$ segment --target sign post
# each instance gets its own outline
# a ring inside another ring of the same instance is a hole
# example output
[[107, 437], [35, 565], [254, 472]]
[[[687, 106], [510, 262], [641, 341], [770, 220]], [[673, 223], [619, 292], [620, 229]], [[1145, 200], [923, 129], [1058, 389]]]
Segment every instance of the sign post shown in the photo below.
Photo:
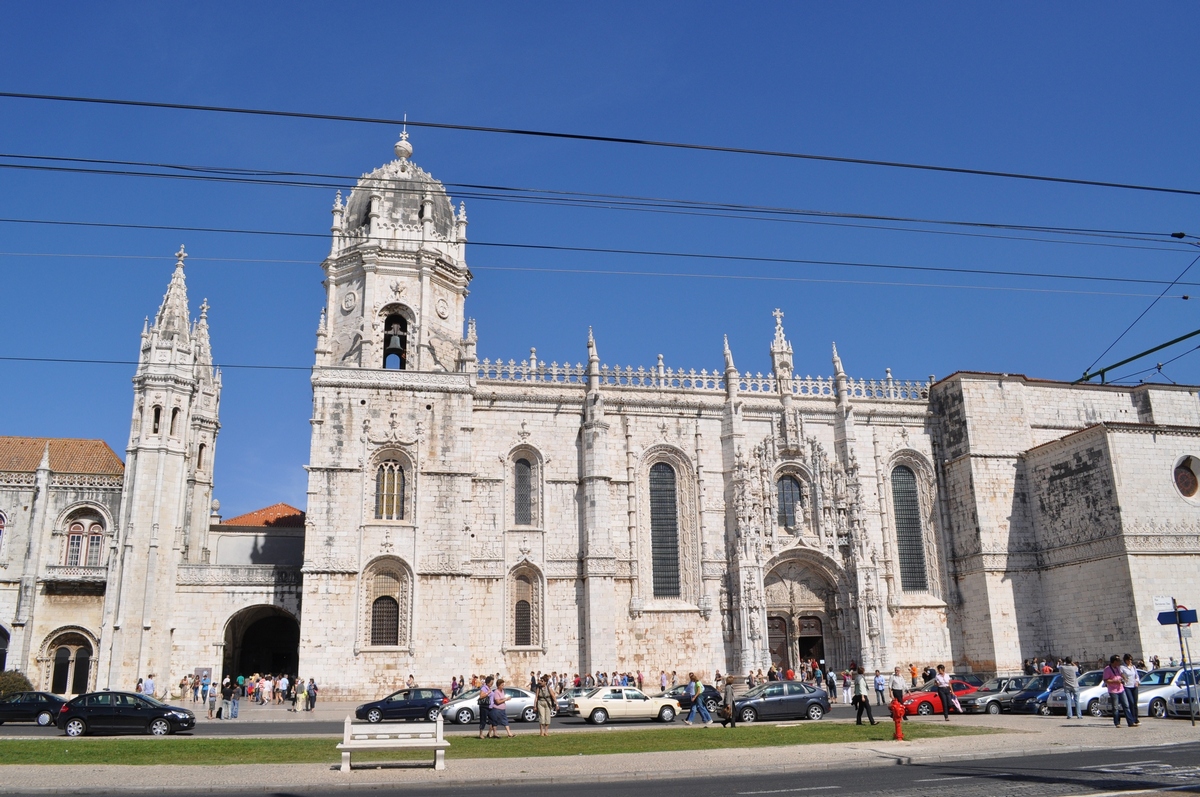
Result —
[[[1183, 633], [1183, 625], [1197, 622], [1197, 611], [1189, 610], [1184, 606], [1179, 605], [1176, 599], [1171, 597], [1171, 611], [1163, 611], [1159, 613], [1158, 620], [1161, 625], [1175, 625], [1179, 642], [1182, 664], [1184, 671], [1185, 692], [1188, 696], [1189, 714], [1192, 726], [1196, 725], [1197, 704], [1200, 700], [1200, 684], [1197, 684], [1190, 663], [1190, 646], [1185, 648]], [[1159, 595], [1155, 597], [1155, 609], [1159, 608], [1160, 602], [1165, 603]]]

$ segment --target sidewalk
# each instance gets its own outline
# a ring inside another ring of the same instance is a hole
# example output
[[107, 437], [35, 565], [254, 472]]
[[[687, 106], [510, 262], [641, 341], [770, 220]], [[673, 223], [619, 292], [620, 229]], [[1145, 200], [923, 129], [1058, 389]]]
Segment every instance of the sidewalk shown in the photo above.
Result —
[[[1194, 728], [1185, 720], [1142, 720], [1141, 727], [1114, 729], [1110, 719], [1067, 720], [1060, 717], [978, 715], [952, 718], [957, 724], [1003, 728], [1007, 733], [986, 736], [956, 737], [905, 742], [873, 742], [608, 755], [497, 759], [489, 759], [490, 766], [478, 766], [467, 760], [447, 760], [447, 770], [390, 766], [342, 773], [332, 764], [243, 765], [223, 766], [0, 766], [0, 793], [27, 792], [85, 793], [108, 790], [193, 792], [314, 790], [318, 789], [509, 785], [516, 783], [570, 783], [672, 778], [695, 775], [696, 770], [724, 775], [761, 772], [766, 768], [780, 773], [970, 759], [986, 759], [1105, 748], [1140, 748], [1200, 741], [1200, 727]], [[689, 728], [680, 732], [707, 733], [736, 733], [720, 728]], [[504, 744], [504, 740], [481, 742], [455, 739], [452, 744]], [[170, 740], [146, 739], [147, 743], [171, 744]], [[503, 775], [496, 774], [497, 762], [503, 762]], [[943, 722], [940, 717], [913, 722]]]

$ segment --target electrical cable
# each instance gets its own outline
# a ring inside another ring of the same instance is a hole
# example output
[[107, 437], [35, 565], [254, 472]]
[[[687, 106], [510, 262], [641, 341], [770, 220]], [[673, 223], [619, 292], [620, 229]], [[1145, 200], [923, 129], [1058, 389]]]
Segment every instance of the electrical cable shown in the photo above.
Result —
[[906, 162], [824, 155], [787, 151], [713, 145], [529, 129], [457, 124], [439, 122], [265, 109], [44, 94], [23, 92], [0, 92], [0, 98], [121, 106], [231, 114], [384, 125], [395, 127], [405, 125], [424, 128], [615, 144], [846, 164], [1072, 185], [1191, 196], [1200, 196], [1200, 190], [1003, 171]]
[[[758, 263], [774, 265], [823, 265], [840, 267], [956, 274], [979, 276], [993, 276], [1132, 284], [1200, 286], [1200, 283], [1146, 279], [991, 269], [974, 269], [830, 260], [702, 253], [674, 252], [668, 251], [482, 241], [468, 241], [467, 246], [541, 251], [635, 256]], [[328, 233], [313, 233], [185, 226], [33, 219], [0, 218], [0, 223], [33, 224], [60, 226], [233, 234], [306, 238], [328, 240]]]

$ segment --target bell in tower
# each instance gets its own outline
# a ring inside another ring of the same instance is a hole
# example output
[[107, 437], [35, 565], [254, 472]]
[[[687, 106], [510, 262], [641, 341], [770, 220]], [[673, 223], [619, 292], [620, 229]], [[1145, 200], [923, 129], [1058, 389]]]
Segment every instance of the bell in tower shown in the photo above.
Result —
[[407, 320], [404, 316], [397, 314], [389, 315], [385, 322], [383, 366], [385, 369], [392, 368], [403, 370], [407, 370], [407, 357], [408, 325]]

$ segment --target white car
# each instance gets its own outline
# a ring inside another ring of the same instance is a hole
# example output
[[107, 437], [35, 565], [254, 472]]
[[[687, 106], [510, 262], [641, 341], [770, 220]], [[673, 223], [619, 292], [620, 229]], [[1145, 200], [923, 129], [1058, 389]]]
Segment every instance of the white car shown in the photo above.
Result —
[[1200, 687], [1194, 684], [1178, 689], [1175, 693], [1168, 697], [1166, 703], [1168, 716], [1186, 718], [1192, 718], [1191, 702], [1196, 702], [1196, 717], [1200, 720]]
[[1140, 716], [1144, 713], [1147, 717], [1164, 718], [1168, 715], [1168, 702], [1174, 698], [1176, 692], [1180, 691], [1190, 683], [1195, 683], [1200, 674], [1200, 668], [1193, 668], [1189, 679], [1189, 671], [1182, 668], [1162, 668], [1146, 673], [1139, 681], [1137, 715]]
[[[1102, 670], [1094, 670], [1081, 674], [1078, 678], [1078, 704], [1081, 710], [1095, 717], [1103, 716], [1109, 702], [1107, 689], [1102, 680]], [[1052, 692], [1047, 701], [1047, 705], [1052, 713], [1066, 713], [1066, 699], [1064, 690], [1057, 689]]]
[[568, 699], [569, 714], [582, 717], [592, 724], [600, 725], [612, 719], [643, 719], [673, 722], [681, 709], [677, 700], [665, 697], [649, 697], [636, 688], [626, 687], [601, 687], [586, 695]]

